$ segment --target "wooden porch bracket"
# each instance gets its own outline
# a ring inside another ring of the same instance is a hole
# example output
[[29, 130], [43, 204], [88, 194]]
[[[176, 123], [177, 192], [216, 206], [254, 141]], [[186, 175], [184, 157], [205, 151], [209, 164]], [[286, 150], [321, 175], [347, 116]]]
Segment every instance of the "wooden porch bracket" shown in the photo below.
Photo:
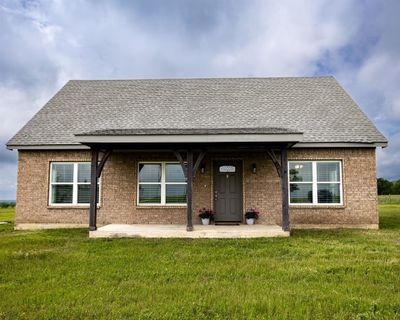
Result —
[[275, 166], [275, 167], [277, 171], [278, 176], [281, 177], [281, 164], [277, 158], [275, 152], [271, 149], [267, 149], [266, 152], [268, 156], [272, 161]]
[[180, 163], [184, 174], [185, 178], [187, 178], [187, 172], [185, 162], [183, 159], [183, 158], [179, 151], [174, 150], [173, 152], [175, 156]]
[[280, 177], [281, 177], [282, 199], [282, 228], [285, 232], [290, 230], [289, 221], [289, 210], [288, 187], [288, 164], [287, 147], [282, 147], [281, 150], [281, 167], [280, 165], [281, 172]]
[[204, 150], [200, 152], [197, 158], [193, 168], [193, 176], [195, 176], [200, 165], [202, 161], [203, 160], [206, 153]]
[[108, 159], [112, 153], [112, 149], [107, 149], [109, 150], [106, 150], [99, 164], [98, 163], [98, 168], [97, 173], [98, 179], [100, 177], [103, 170], [105, 164]]

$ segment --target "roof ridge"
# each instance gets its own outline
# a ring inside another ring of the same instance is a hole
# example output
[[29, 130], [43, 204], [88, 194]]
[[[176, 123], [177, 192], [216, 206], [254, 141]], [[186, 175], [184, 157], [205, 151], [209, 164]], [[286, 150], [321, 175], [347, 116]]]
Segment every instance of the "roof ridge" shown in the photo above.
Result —
[[214, 80], [265, 80], [286, 79], [284, 80], [293, 79], [319, 79], [323, 78], [330, 79], [335, 79], [334, 75], [325, 75], [323, 76], [291, 76], [283, 77], [285, 76], [277, 77], [208, 77], [210, 78], [204, 77], [192, 77], [184, 78], [186, 77], [168, 78], [147, 78], [125, 79], [71, 79], [67, 82], [104, 82], [125, 81], [129, 82], [138, 81], [159, 81], [182, 80], [188, 81], [207, 80], [207, 81]]
[[240, 133], [245, 134], [302, 134], [303, 132], [294, 129], [279, 127], [244, 127], [232, 128], [234, 127], [226, 128], [210, 128], [202, 127], [200, 128], [125, 128], [105, 129], [101, 129], [75, 134], [75, 136], [114, 135], [162, 135], [191, 134], [236, 134]]

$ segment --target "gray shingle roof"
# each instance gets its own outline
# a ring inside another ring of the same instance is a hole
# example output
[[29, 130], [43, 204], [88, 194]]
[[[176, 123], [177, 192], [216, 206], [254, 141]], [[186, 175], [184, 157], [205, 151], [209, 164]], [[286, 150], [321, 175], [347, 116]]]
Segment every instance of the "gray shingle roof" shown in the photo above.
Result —
[[254, 130], [269, 130], [273, 128], [289, 132], [304, 132], [303, 142], [312, 143], [346, 142], [357, 143], [385, 143], [386, 139], [376, 128], [333, 77], [294, 77], [292, 78], [242, 78], [139, 80], [73, 80], [68, 82], [16, 135], [8, 142], [8, 146], [69, 145], [79, 143], [76, 134], [99, 132], [143, 132], [168, 131], [184, 130], [186, 135], [189, 131], [226, 130], [237, 133], [245, 133]]

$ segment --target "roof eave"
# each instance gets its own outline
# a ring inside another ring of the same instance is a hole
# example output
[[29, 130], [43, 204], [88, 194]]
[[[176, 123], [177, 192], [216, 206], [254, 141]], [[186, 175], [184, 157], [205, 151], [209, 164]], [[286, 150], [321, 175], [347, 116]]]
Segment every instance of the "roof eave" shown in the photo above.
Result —
[[383, 148], [387, 147], [388, 143], [389, 142], [299, 142], [293, 147], [296, 148], [349, 148], [353, 147], [354, 148], [358, 147], [361, 148], [365, 147], [370, 148], [382, 147]]
[[116, 136], [106, 135], [100, 135], [96, 136], [92, 135], [76, 135], [77, 139], [82, 144], [106, 143], [110, 144], [115, 143], [169, 143], [206, 143], [253, 142], [300, 142], [303, 138], [303, 133], [292, 133], [290, 134], [226, 134], [204, 135], [197, 134], [185, 135], [120, 135]]
[[41, 145], [6, 145], [7, 150], [85, 150], [89, 149], [89, 147], [85, 145], [81, 144], [45, 144]]
[[[274, 141], [268, 140], [270, 141], [247, 141], [250, 142], [287, 142], [294, 143], [294, 148], [373, 148], [380, 147], [385, 148], [389, 144], [386, 142], [374, 142], [370, 143], [350, 142], [316, 142], [316, 143], [296, 141], [280, 141], [276, 140]], [[64, 144], [32, 145], [8, 145], [5, 147], [9, 150], [88, 150], [90, 147], [86, 145], [82, 142], [82, 144]], [[99, 142], [84, 142], [88, 144], [93, 143], [103, 143], [104, 141]], [[200, 142], [211, 142], [204, 140]], [[172, 143], [169, 140], [168, 143]], [[233, 141], [236, 142], [241, 142], [239, 141]]]

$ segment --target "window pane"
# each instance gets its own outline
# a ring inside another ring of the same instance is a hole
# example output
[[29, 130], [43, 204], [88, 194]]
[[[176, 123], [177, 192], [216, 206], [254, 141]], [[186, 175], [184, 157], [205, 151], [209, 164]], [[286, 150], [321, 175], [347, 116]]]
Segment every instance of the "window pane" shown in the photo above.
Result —
[[161, 185], [157, 184], [147, 184], [143, 185], [139, 185], [139, 203], [161, 203]]
[[78, 166], [78, 182], [90, 182], [91, 171], [91, 167], [90, 163], [79, 163]]
[[340, 171], [339, 163], [337, 162], [317, 162], [317, 178], [319, 182], [339, 182], [340, 180], [340, 176], [339, 169]]
[[182, 168], [180, 164], [166, 164], [166, 182], [186, 182]]
[[318, 203], [340, 203], [340, 184], [336, 184], [320, 183], [317, 185], [318, 193]]
[[227, 173], [229, 172], [233, 173], [236, 172], [236, 167], [231, 165], [223, 165], [225, 166], [220, 166], [219, 168], [219, 172], [223, 173]]
[[312, 163], [310, 162], [290, 162], [289, 165], [290, 181], [312, 182]]
[[312, 184], [299, 184], [291, 183], [290, 186], [290, 202], [293, 203], [312, 203]]
[[52, 166], [52, 174], [51, 181], [54, 182], [73, 182], [73, 170], [74, 166], [73, 163], [67, 164], [59, 164], [53, 163]]
[[161, 164], [139, 164], [139, 182], [160, 182], [161, 180]]
[[71, 205], [73, 198], [73, 186], [71, 185], [54, 185], [53, 184], [52, 189], [51, 203], [70, 203]]
[[186, 184], [180, 184], [178, 185], [166, 185], [166, 203], [186, 203]]
[[[86, 204], [90, 203], [90, 185], [78, 185], [78, 200], [77, 200], [79, 204]], [[99, 185], [97, 185], [97, 204], [99, 201]]]

